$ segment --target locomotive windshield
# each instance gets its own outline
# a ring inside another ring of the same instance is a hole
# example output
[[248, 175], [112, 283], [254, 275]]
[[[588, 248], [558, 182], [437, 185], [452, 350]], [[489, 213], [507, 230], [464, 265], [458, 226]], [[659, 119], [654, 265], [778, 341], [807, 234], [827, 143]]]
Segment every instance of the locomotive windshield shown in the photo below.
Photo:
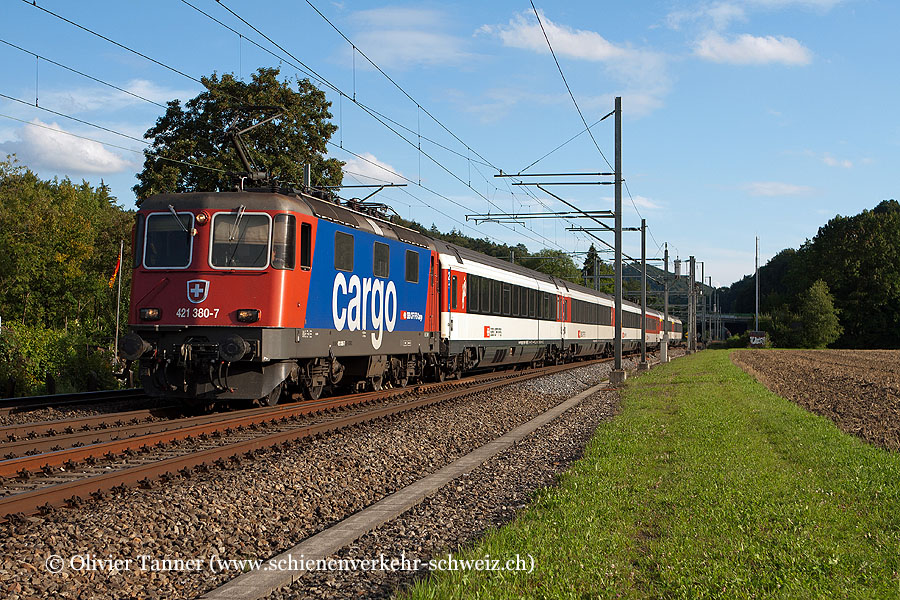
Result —
[[219, 213], [214, 216], [211, 261], [212, 266], [220, 268], [264, 269], [269, 263], [269, 241], [270, 217], [265, 214], [247, 214], [242, 212], [235, 213]]
[[146, 241], [144, 249], [144, 266], [148, 268], [187, 268], [191, 263], [192, 240], [190, 233], [193, 223], [193, 215], [189, 213], [178, 213], [177, 218], [171, 213], [156, 213], [148, 216], [146, 222]]

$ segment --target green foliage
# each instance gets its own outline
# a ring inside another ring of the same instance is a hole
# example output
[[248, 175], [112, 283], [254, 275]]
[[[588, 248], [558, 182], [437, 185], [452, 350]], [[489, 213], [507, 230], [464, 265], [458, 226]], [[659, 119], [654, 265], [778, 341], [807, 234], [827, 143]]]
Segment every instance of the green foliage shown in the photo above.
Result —
[[518, 262], [523, 266], [544, 273], [575, 283], [582, 284], [581, 270], [576, 265], [570, 256], [562, 250], [555, 250], [544, 248], [536, 256], [527, 256]]
[[799, 299], [799, 317], [801, 324], [801, 347], [810, 348], [822, 348], [838, 339], [843, 331], [838, 319], [838, 312], [834, 306], [833, 299], [825, 282], [819, 278], [809, 289], [802, 293]]
[[872, 211], [867, 210], [853, 217], [836, 217], [821, 228], [813, 240], [801, 248], [802, 268], [807, 274], [807, 281], [813, 277], [824, 280], [833, 294], [844, 331], [838, 341], [838, 345], [854, 347], [897, 347], [900, 342], [897, 333], [900, 329], [900, 224], [900, 203], [892, 200], [882, 202]]
[[543, 249], [536, 254], [531, 254], [526, 246], [520, 243], [515, 246], [497, 243], [487, 238], [474, 238], [466, 235], [454, 228], [449, 233], [443, 233], [433, 224], [429, 230], [414, 221], [408, 221], [396, 216], [391, 221], [404, 226], [418, 231], [433, 238], [442, 240], [480, 253], [507, 261], [513, 256], [516, 263], [531, 269], [541, 272], [578, 284], [584, 284], [581, 271], [569, 255], [559, 250]]
[[583, 264], [582, 268], [584, 283], [587, 286], [605, 293], [611, 294], [614, 293], [615, 283], [612, 278], [601, 278], [595, 288], [595, 264], [597, 272], [596, 275], [603, 276], [614, 275], [614, 270], [611, 265], [599, 259], [599, 255], [594, 244], [591, 244]]
[[818, 280], [796, 298], [795, 307], [785, 303], [760, 316], [760, 328], [768, 332], [771, 340], [777, 347], [788, 348], [823, 348], [838, 339], [842, 331], [838, 318], [838, 311], [834, 306], [833, 299], [825, 282]]
[[107, 348], [98, 348], [92, 344], [92, 334], [80, 326], [71, 326], [68, 330], [49, 328], [38, 325], [31, 326], [14, 323], [4, 325], [0, 330], [0, 384], [5, 388], [10, 379], [14, 381], [15, 395], [47, 394], [55, 391], [48, 389], [48, 375], [55, 381], [56, 393], [87, 390], [89, 386], [89, 381], [93, 376], [100, 389], [111, 389], [119, 386], [114, 374], [111, 351]]
[[[802, 322], [801, 298], [818, 280], [822, 280], [833, 296], [833, 304], [843, 331], [832, 343], [841, 347], [891, 348], [900, 346], [900, 261], [900, 205], [896, 200], [884, 200], [873, 209], [851, 217], [836, 216], [820, 229], [814, 238], [806, 242], [799, 250], [785, 249], [760, 269], [760, 311], [772, 314], [786, 340], [792, 336], [788, 323], [791, 319]], [[723, 311], [728, 312], [754, 312], [755, 281], [753, 276], [747, 276], [727, 289], [723, 297]], [[835, 330], [828, 319], [821, 325], [828, 328], [828, 335], [820, 340], [792, 339], [790, 344], [778, 343], [792, 346], [829, 344]]]
[[[238, 81], [232, 74], [214, 75], [200, 79], [208, 90], [187, 101], [183, 109], [178, 100], [170, 101], [166, 112], [143, 137], [153, 140], [152, 147], [145, 151], [145, 163], [134, 189], [139, 201], [157, 193], [226, 190], [231, 178], [218, 171], [238, 172], [245, 171], [234, 149], [227, 141], [226, 132], [233, 127], [239, 130], [281, 111], [284, 115], [241, 136], [250, 150], [248, 157], [257, 169], [268, 170], [282, 182], [301, 182], [303, 165], [311, 164], [314, 183], [324, 185], [338, 185], [342, 179], [341, 160], [325, 158], [328, 140], [338, 128], [328, 120], [332, 116], [324, 93], [306, 79], [296, 79], [296, 92], [288, 81], [278, 81], [278, 68], [260, 68], [249, 83]], [[164, 157], [202, 166], [194, 166], [163, 159]], [[253, 107], [275, 107], [274, 111]]]
[[[115, 324], [117, 289], [108, 285], [118, 259], [120, 240], [126, 241], [121, 269], [123, 306], [120, 315], [120, 324], [123, 328], [127, 321], [127, 302], [131, 271], [130, 241], [133, 213], [120, 207], [103, 184], [96, 188], [85, 182], [76, 185], [68, 179], [45, 181], [8, 158], [0, 164], [0, 257], [0, 313], [4, 325], [6, 377], [14, 375], [19, 390], [33, 390], [50, 366], [64, 365], [59, 344], [83, 343], [85, 347], [111, 346]], [[23, 346], [14, 353], [8, 350], [11, 338]], [[6, 327], [12, 325], [25, 328], [12, 335]], [[74, 385], [81, 376], [75, 373], [72, 380]], [[82, 374], [91, 370], [81, 367]]]
[[[723, 341], [710, 343], [708, 347], [710, 349], [723, 349], [746, 348], [750, 347], [750, 336], [749, 330], [739, 334], [735, 334]], [[771, 344], [768, 342], [767, 346]]]

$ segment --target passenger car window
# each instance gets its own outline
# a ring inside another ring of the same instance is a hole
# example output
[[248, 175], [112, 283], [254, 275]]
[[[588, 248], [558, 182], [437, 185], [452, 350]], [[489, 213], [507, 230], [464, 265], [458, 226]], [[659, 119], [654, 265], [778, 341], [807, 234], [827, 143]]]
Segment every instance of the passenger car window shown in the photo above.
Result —
[[467, 312], [472, 313], [479, 313], [480, 285], [480, 280], [479, 276], [469, 275], [467, 277], [467, 293], [468, 299], [467, 308]]
[[453, 310], [457, 308], [457, 301], [458, 283], [456, 275], [452, 275], [451, 279], [450, 294], [450, 306]]
[[492, 281], [492, 295], [491, 314], [500, 316], [501, 312], [501, 296], [502, 286], [501, 282], [497, 281]]

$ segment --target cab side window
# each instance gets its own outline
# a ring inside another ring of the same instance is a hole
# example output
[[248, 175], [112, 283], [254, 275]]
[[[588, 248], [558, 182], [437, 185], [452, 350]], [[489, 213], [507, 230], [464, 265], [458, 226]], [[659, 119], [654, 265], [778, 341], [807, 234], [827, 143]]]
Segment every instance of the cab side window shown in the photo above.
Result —
[[301, 223], [300, 262], [300, 268], [303, 270], [311, 270], [312, 236], [311, 230], [312, 226], [308, 223]]
[[343, 271], [353, 271], [354, 263], [354, 239], [353, 235], [342, 232], [335, 232], [334, 266], [336, 270]]
[[412, 250], [407, 250], [406, 253], [405, 276], [405, 281], [412, 283], [419, 283], [419, 253]]
[[279, 214], [275, 216], [273, 223], [273, 238], [271, 262], [273, 268], [285, 270], [293, 270], [295, 266], [296, 246], [296, 218], [292, 215]]

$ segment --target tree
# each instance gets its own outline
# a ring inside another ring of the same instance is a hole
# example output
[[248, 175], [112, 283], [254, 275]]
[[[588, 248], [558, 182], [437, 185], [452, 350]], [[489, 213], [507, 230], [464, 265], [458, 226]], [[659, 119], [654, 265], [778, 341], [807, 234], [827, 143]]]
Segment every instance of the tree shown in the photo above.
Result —
[[45, 181], [10, 158], [0, 162], [0, 263], [0, 314], [3, 318], [3, 329], [0, 333], [0, 383], [12, 377], [19, 393], [42, 392], [42, 381], [49, 371], [59, 381], [59, 390], [82, 390], [90, 372], [95, 371], [107, 385], [112, 385], [111, 354], [94, 352], [97, 347], [111, 348], [115, 323], [117, 290], [108, 284], [118, 258], [120, 241], [125, 241], [125, 251], [119, 272], [123, 285], [123, 306], [120, 316], [121, 324], [126, 323], [131, 254], [130, 245], [133, 213], [122, 208], [104, 184], [94, 187], [87, 182], [76, 184], [67, 179]]
[[122, 208], [104, 184], [96, 188], [85, 182], [76, 185], [68, 179], [44, 181], [31, 171], [8, 160], [0, 163], [0, 256], [4, 257], [0, 264], [0, 314], [5, 320], [15, 320], [23, 324], [62, 328], [78, 318], [92, 324], [92, 330], [105, 330], [114, 325], [115, 297], [110, 291], [108, 283], [118, 257], [120, 240], [126, 241], [121, 276], [129, 278], [130, 242], [133, 213]]
[[839, 310], [844, 333], [836, 343], [843, 347], [864, 347], [883, 348], [898, 347], [897, 332], [900, 328], [900, 243], [900, 203], [894, 200], [885, 200], [872, 210], [866, 210], [852, 217], [837, 216], [820, 228], [816, 236], [798, 252], [802, 271], [826, 282], [834, 298], [834, 304]]
[[800, 295], [798, 316], [801, 324], [800, 341], [801, 346], [811, 348], [823, 348], [838, 339], [843, 331], [838, 319], [838, 311], [834, 306], [834, 302], [827, 285], [823, 280], [819, 279], [807, 290]]
[[289, 81], [278, 81], [278, 68], [260, 68], [249, 83], [237, 80], [231, 73], [201, 79], [207, 90], [187, 102], [183, 108], [178, 100], [169, 101], [167, 111], [144, 135], [153, 145], [145, 151], [144, 169], [137, 175], [139, 183], [133, 188], [139, 202], [155, 193], [198, 191], [212, 191], [229, 188], [230, 178], [227, 173], [245, 171], [226, 134], [232, 128], [240, 130], [281, 112], [281, 116], [242, 135], [250, 151], [248, 156], [256, 169], [269, 171], [281, 182], [302, 182], [303, 164], [310, 164], [314, 184], [337, 185], [341, 180], [343, 163], [336, 159], [325, 159], [327, 141], [338, 128], [329, 121], [332, 116], [324, 93], [306, 79], [296, 79], [296, 92]]
[[567, 253], [561, 250], [554, 250], [545, 248], [536, 255], [524, 258], [519, 262], [525, 267], [578, 284], [582, 283], [581, 272], [572, 259]]
[[[606, 293], [614, 293], [614, 279], [607, 277], [599, 280], [599, 284], [595, 287], [595, 276], [614, 275], [614, 270], [610, 265], [599, 259], [599, 254], [594, 244], [591, 244], [584, 261], [582, 270], [584, 282], [584, 285]], [[595, 273], [595, 267], [597, 272]]]
[[[833, 304], [838, 314], [843, 332], [833, 345], [843, 347], [893, 348], [900, 345], [900, 273], [900, 204], [894, 199], [881, 201], [875, 208], [851, 217], [836, 216], [819, 229], [815, 237], [807, 241], [797, 250], [788, 249], [781, 252], [760, 269], [761, 311], [782, 316], [781, 323], [787, 322], [786, 314], [791, 313], [799, 320], [800, 297], [820, 278], [833, 296]], [[755, 282], [752, 276], [747, 276], [728, 288], [723, 299], [723, 310], [727, 312], [753, 312]]]

